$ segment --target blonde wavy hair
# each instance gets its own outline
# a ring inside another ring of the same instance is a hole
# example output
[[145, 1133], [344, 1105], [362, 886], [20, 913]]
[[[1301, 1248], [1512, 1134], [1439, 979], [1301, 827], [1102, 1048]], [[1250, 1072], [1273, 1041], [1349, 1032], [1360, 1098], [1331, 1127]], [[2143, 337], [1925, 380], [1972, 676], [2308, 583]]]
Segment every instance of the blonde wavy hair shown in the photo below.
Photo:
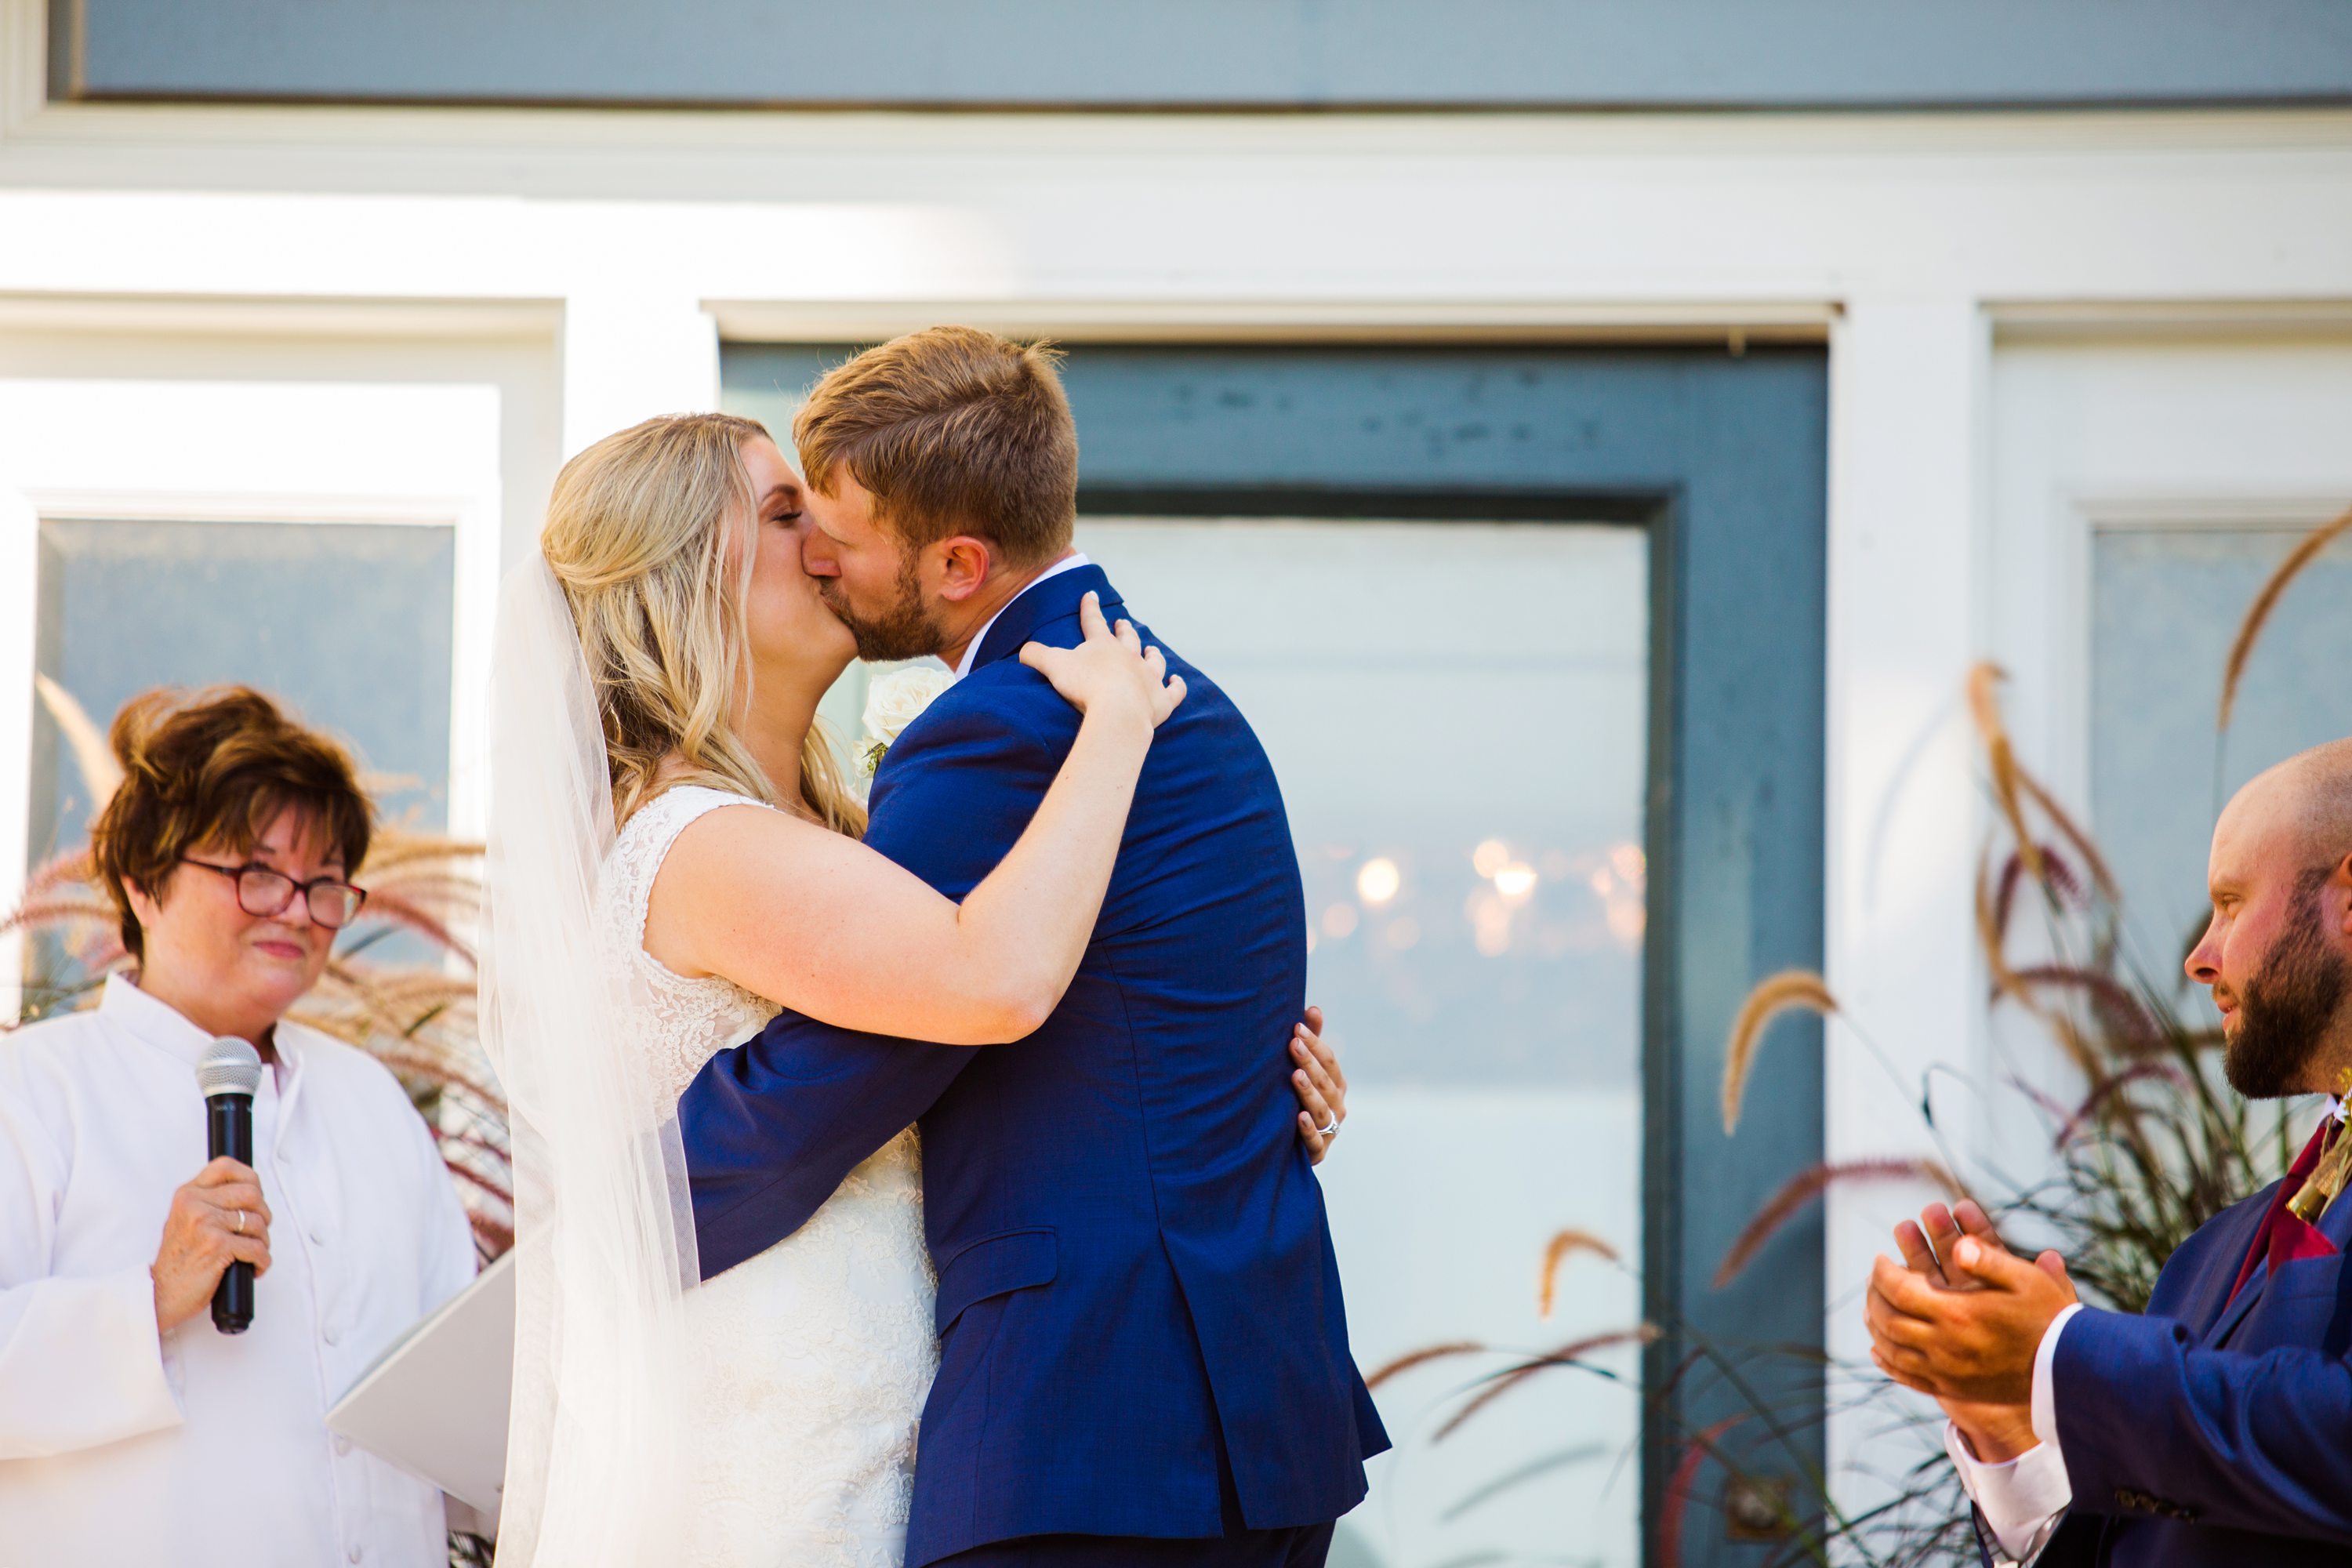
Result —
[[[654, 418], [598, 441], [572, 458], [557, 477], [541, 536], [541, 549], [564, 592], [584, 651], [604, 731], [616, 826], [673, 784], [698, 784], [740, 792], [769, 804], [805, 808], [827, 827], [856, 837], [865, 831], [866, 811], [846, 784], [824, 725], [814, 722], [802, 748], [797, 792], [783, 792], [761, 770], [731, 724], [736, 695], [750, 689], [741, 609], [750, 575], [755, 500], [740, 452], [746, 441], [772, 438], [757, 421], [719, 414], [690, 414]], [[730, 536], [744, 541], [730, 570]]]

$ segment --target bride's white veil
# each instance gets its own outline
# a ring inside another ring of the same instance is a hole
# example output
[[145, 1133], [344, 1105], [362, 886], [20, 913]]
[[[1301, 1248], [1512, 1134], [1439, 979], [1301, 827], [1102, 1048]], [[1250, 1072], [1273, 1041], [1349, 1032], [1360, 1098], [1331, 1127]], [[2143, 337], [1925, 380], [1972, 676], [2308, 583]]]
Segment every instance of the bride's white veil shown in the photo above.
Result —
[[509, 1099], [516, 1195], [518, 1316], [509, 1438], [498, 1556], [501, 1568], [663, 1563], [681, 1556], [688, 1391], [680, 1315], [698, 1268], [675, 1111], [643, 1041], [632, 1037], [634, 965], [598, 934], [597, 882], [615, 837], [608, 766], [589, 673], [564, 594], [538, 552], [509, 574], [501, 591], [493, 665], [487, 896], [480, 1016], [486, 1046]]

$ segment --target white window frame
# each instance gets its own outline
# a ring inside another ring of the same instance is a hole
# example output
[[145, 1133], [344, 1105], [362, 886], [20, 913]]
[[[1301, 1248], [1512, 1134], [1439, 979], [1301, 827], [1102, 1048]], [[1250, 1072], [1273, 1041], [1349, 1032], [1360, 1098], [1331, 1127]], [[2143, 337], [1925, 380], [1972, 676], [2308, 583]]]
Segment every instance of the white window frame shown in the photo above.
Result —
[[[2147, 424], [2147, 450], [2137, 454], [2112, 430], [2057, 447], [2011, 437], [2049, 412], [2028, 402], [1990, 411], [1986, 534], [1988, 652], [2012, 677], [2005, 696], [2011, 731], [2025, 755], [2056, 794], [2090, 822], [2092, 554], [2096, 533], [2119, 531], [2310, 530], [2340, 514], [2352, 500], [2352, 451], [2333, 437], [2338, 417], [2352, 412], [2352, 322], [2333, 311], [2313, 311], [2282, 333], [2271, 323], [2220, 322], [2192, 336], [2177, 322], [2113, 323], [2099, 331], [2052, 331], [2038, 326], [1997, 342], [1989, 404], [2015, 397], [2014, 380], [2000, 358], [2011, 348], [2037, 356], [2072, 351], [2084, 356], [2066, 387], [2077, 405], [2114, 407], [2127, 383], [2135, 401], [2126, 423]], [[2288, 348], [2271, 406], [2246, 409], [2242, 428], [2206, 439], [2196, 432], [2207, 410], [2244, 409], [2250, 399], [2231, 375], [2260, 384], [2267, 348]], [[2213, 349], [2213, 388], [2181, 394], [2180, 369]], [[2182, 357], [2149, 370], [2126, 359], [2101, 364], [2103, 349]], [[2322, 354], [2341, 367], [2305, 381]]]
[[[2338, 515], [2352, 500], [2352, 456], [2332, 434], [2352, 412], [2352, 342], [2343, 312], [2332, 308], [2298, 314], [2239, 312], [2201, 321], [2156, 318], [2054, 321], [2040, 311], [2009, 322], [1993, 344], [1987, 395], [1982, 566], [1984, 651], [2010, 677], [2000, 690], [2004, 715], [2020, 755], [2096, 839], [2101, 830], [2091, 807], [2093, 548], [2099, 531], [2306, 530]], [[2002, 1086], [2013, 1075], [2062, 1100], [2080, 1092], [2073, 1069], [2020, 1017], [1980, 1013], [1969, 1057], [1981, 1083]], [[1996, 1088], [1964, 1140], [1981, 1155], [2027, 1170], [2043, 1151], [2039, 1121], [2023, 1098]], [[2284, 348], [2291, 357], [2273, 362], [2266, 352]]]
[[[458, 837], [478, 837], [485, 826], [487, 791], [481, 742], [500, 554], [500, 389], [492, 385], [247, 381], [0, 379], [0, 625], [8, 634], [0, 646], [0, 908], [17, 905], [31, 867], [29, 831], [40, 522], [62, 519], [331, 525], [360, 523], [451, 528], [455, 540], [447, 828]], [[12, 1017], [20, 994], [21, 940], [0, 936], [0, 1005]]]
[[2049, 779], [2065, 800], [2083, 802], [2087, 825], [2091, 801], [2093, 552], [2099, 533], [2187, 531], [2309, 531], [2340, 514], [2352, 500], [2352, 486], [2337, 495], [2298, 491], [2180, 496], [2125, 492], [2084, 494], [2070, 498], [2052, 542], [2057, 561], [2051, 580], [2058, 611], [2048, 673], [2052, 710]]

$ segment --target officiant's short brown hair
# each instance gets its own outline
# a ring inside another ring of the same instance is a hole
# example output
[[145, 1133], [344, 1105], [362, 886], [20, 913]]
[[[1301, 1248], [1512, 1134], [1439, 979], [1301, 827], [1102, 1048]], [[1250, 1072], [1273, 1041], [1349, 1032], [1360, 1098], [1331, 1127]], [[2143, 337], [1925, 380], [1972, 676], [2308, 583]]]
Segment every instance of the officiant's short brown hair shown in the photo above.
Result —
[[795, 420], [793, 431], [806, 481], [821, 494], [832, 495], [843, 471], [873, 496], [876, 518], [915, 549], [961, 533], [994, 544], [1013, 568], [1043, 564], [1069, 545], [1075, 527], [1077, 447], [1074, 424], [1056, 368], [1061, 353], [1045, 342], [1019, 343], [978, 329], [945, 325], [909, 334], [866, 351], [823, 377]]
[[95, 865], [117, 910], [123, 946], [133, 958], [143, 957], [142, 933], [127, 898], [126, 885], [155, 896], [185, 855], [214, 847], [239, 856], [250, 850], [280, 810], [293, 806], [342, 858], [345, 878], [358, 874], [371, 843], [373, 813], [348, 752], [332, 738], [303, 726], [262, 693], [240, 685], [194, 692], [162, 688], [133, 698], [117, 713], [108, 739], [123, 775], [90, 829]]

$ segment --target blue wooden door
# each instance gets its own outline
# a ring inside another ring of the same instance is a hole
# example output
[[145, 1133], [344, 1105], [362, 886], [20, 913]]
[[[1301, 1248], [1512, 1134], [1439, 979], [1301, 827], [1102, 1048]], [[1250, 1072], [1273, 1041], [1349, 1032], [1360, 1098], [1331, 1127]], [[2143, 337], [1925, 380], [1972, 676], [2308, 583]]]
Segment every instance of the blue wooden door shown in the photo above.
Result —
[[[1400, 1451], [1378, 1463], [1373, 1498], [1344, 1524], [1333, 1562], [1362, 1566], [1528, 1560], [1636, 1563], [1650, 1556], [1682, 1435], [1748, 1407], [1712, 1357], [1724, 1357], [1775, 1414], [1734, 1436], [1744, 1468], [1802, 1494], [1821, 1463], [1819, 1385], [1799, 1350], [1822, 1344], [1822, 1257], [1818, 1222], [1792, 1223], [1729, 1288], [1713, 1287], [1719, 1261], [1764, 1194], [1821, 1157], [1819, 1037], [1780, 1039], [1736, 1142], [1724, 1138], [1715, 1108], [1725, 1031], [1751, 982], [1778, 968], [1821, 963], [1826, 366], [1817, 351], [1081, 347], [1065, 367], [1082, 446], [1079, 539], [1156, 630], [1228, 689], [1263, 736], [1284, 780], [1309, 906], [1314, 997], [1329, 1010], [1355, 1082], [1355, 1118], [1324, 1175], [1365, 1369], [1449, 1342], [1484, 1343], [1403, 1371], [1379, 1390]], [[800, 392], [846, 349], [761, 344], [727, 352], [728, 405], [786, 429]], [[1728, 1540], [1720, 1471], [1705, 1469], [1683, 1521], [1685, 1563], [1758, 1562], [1770, 1546]], [[1666, 1331], [1654, 1345], [1608, 1344], [1469, 1407], [1523, 1357], [1646, 1322]], [[1538, 1268], [1559, 1232], [1598, 1242], [1570, 1247], [1544, 1300]]]

